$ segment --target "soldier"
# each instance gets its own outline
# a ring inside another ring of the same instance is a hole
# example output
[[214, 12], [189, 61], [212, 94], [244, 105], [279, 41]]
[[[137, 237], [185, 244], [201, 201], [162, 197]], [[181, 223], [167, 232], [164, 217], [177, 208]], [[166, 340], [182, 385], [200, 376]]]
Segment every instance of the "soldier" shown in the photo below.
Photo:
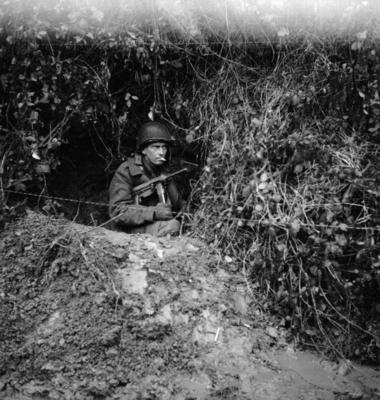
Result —
[[181, 208], [183, 202], [174, 182], [170, 179], [164, 186], [164, 197], [168, 200], [164, 203], [160, 201], [158, 193], [154, 190], [141, 197], [139, 204], [135, 204], [132, 192], [133, 188], [154, 178], [159, 176], [164, 172], [168, 162], [168, 157], [172, 140], [169, 130], [164, 124], [157, 122], [150, 122], [143, 124], [138, 133], [136, 153], [119, 166], [114, 175], [109, 188], [109, 213], [117, 228], [129, 233], [146, 233], [158, 236], [163, 236], [177, 234], [180, 229], [180, 222], [173, 217]]

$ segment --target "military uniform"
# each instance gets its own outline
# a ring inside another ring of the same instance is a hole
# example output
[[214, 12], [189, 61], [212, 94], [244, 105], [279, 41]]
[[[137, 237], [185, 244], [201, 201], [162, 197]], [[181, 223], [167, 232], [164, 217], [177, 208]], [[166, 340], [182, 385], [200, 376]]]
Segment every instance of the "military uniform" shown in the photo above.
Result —
[[[155, 190], [140, 197], [140, 204], [134, 204], [132, 192], [133, 188], [150, 180], [160, 175], [164, 172], [162, 168], [151, 168], [140, 154], [136, 154], [129, 158], [118, 167], [111, 182], [109, 190], [109, 214], [118, 229], [131, 233], [148, 233], [158, 236], [164, 236], [170, 234], [178, 233], [180, 225], [178, 220], [173, 219], [166, 221], [160, 221], [156, 220], [156, 207], [159, 202], [158, 195]], [[173, 211], [180, 211], [183, 202], [174, 182], [170, 179], [164, 187], [167, 200], [171, 206]]]

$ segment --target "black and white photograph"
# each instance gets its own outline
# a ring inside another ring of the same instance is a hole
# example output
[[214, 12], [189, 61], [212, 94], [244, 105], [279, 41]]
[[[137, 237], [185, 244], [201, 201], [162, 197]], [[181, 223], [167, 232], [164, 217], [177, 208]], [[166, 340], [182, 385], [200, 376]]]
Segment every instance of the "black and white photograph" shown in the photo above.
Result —
[[0, 0], [0, 400], [380, 400], [380, 0]]

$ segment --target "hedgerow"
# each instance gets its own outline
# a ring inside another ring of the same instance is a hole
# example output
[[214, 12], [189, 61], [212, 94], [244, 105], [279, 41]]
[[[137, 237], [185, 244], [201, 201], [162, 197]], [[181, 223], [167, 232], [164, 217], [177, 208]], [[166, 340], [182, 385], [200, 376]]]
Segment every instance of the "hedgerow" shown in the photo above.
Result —
[[128, 149], [133, 149], [136, 129], [147, 118], [160, 118], [171, 126], [182, 148], [182, 155], [190, 156], [202, 166], [201, 176], [193, 178], [186, 223], [191, 230], [218, 248], [225, 263], [239, 266], [246, 275], [251, 287], [259, 289], [264, 295], [266, 306], [282, 317], [281, 323], [301, 343], [314, 345], [342, 356], [375, 361], [379, 356], [380, 267], [379, 236], [380, 223], [379, 208], [379, 51], [375, 20], [366, 29], [358, 22], [341, 36], [317, 35], [285, 26], [284, 19], [257, 11], [256, 18], [264, 24], [250, 31], [239, 30], [238, 18], [229, 18], [227, 34], [222, 12], [214, 14], [216, 26], [210, 26], [206, 11], [200, 19], [191, 12], [173, 8], [182, 24], [156, 9], [150, 9], [155, 17], [151, 21], [137, 6], [134, 13], [120, 7], [109, 13], [84, 1], [73, 11], [59, 2], [51, 9], [48, 2], [38, 2], [31, 9], [17, 1], [3, 3], [13, 11], [2, 9], [1, 47], [0, 142], [0, 188], [3, 216], [13, 212], [19, 197], [12, 197], [7, 190], [48, 194], [56, 184], [54, 177], [64, 159], [84, 156], [84, 150], [94, 153], [108, 179]]
[[192, 195], [200, 203], [193, 222], [193, 228], [223, 251], [227, 263], [239, 262], [252, 283], [265, 292], [270, 308], [283, 316], [282, 325], [294, 332], [301, 342], [330, 347], [340, 355], [375, 360], [379, 357], [379, 312], [378, 297], [380, 270], [379, 241], [379, 149], [377, 87], [378, 70], [371, 68], [370, 54], [374, 51], [373, 45], [363, 50], [367, 55], [350, 54], [351, 60], [346, 60], [347, 46], [342, 46], [339, 53], [301, 48], [292, 57], [287, 53], [278, 56], [277, 62], [270, 73], [258, 78], [255, 71], [232, 64], [222, 66], [194, 96], [194, 106], [189, 108], [197, 111], [197, 121], [202, 127], [194, 137], [207, 145], [206, 167]]

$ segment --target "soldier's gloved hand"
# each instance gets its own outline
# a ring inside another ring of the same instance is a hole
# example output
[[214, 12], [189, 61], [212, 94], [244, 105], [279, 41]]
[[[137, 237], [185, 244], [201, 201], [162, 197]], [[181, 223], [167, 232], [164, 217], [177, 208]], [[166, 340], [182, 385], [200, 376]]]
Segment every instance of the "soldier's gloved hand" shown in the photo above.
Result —
[[162, 203], [158, 203], [155, 207], [154, 215], [154, 219], [157, 220], [169, 220], [173, 218], [173, 213], [171, 207], [171, 206]]

